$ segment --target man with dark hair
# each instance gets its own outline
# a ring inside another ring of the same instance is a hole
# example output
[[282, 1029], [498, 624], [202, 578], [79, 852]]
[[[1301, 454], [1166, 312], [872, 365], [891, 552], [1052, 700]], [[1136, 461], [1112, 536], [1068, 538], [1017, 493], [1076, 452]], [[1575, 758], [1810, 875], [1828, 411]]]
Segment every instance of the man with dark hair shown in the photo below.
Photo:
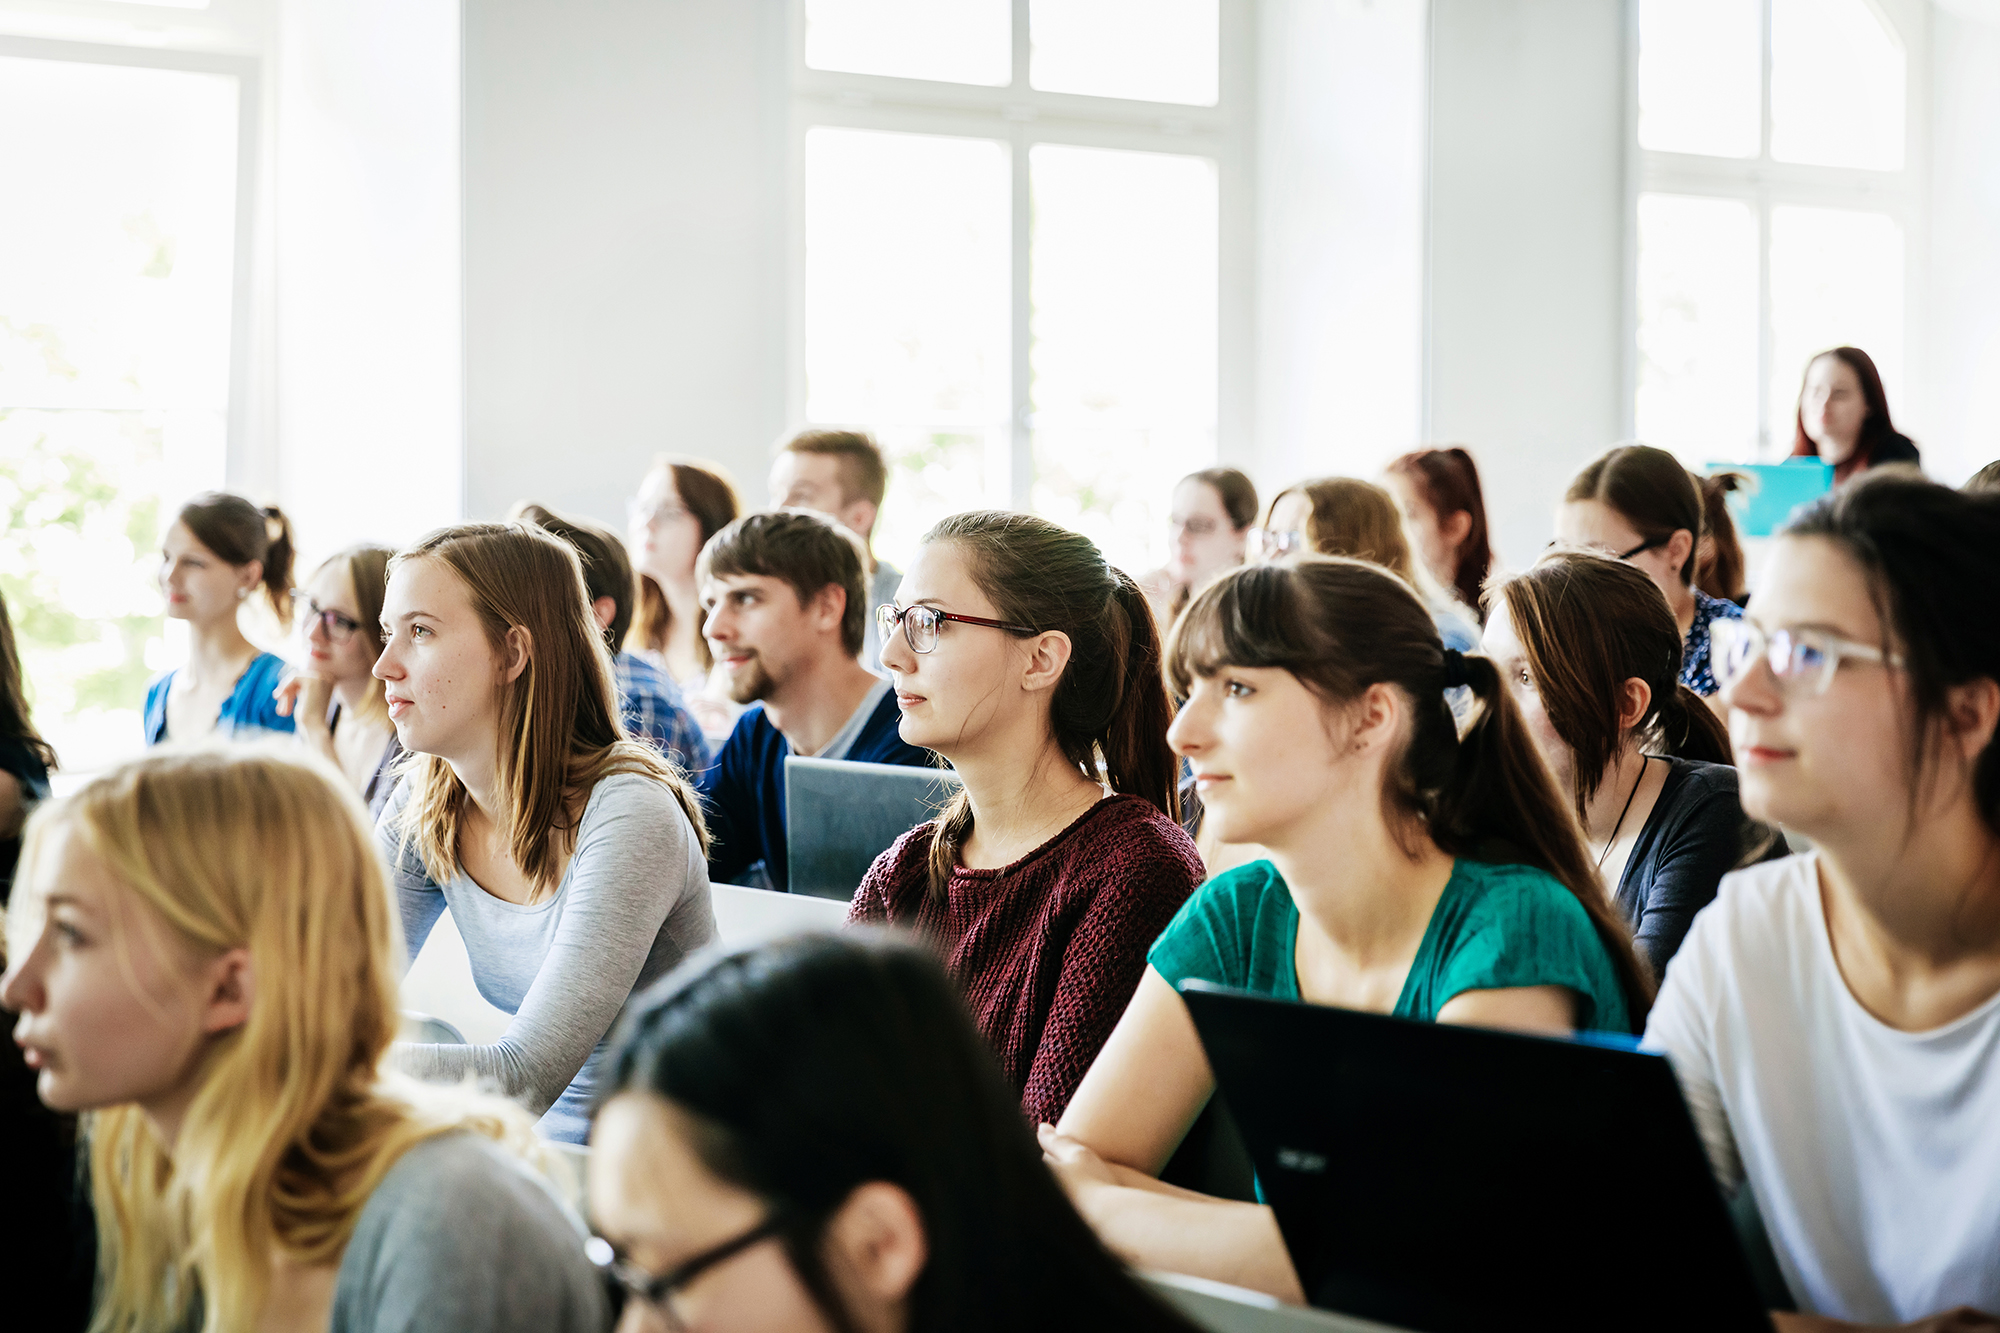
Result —
[[862, 664], [879, 675], [880, 644], [873, 614], [875, 606], [894, 601], [903, 574], [893, 566], [874, 558], [871, 536], [886, 492], [888, 472], [881, 448], [869, 434], [852, 430], [820, 429], [804, 431], [781, 445], [769, 481], [772, 506], [810, 509], [832, 518], [862, 539], [868, 558], [867, 611]]
[[686, 708], [675, 683], [662, 671], [623, 648], [635, 611], [635, 578], [625, 546], [613, 532], [590, 521], [558, 515], [539, 504], [517, 503], [509, 517], [537, 525], [570, 543], [579, 556], [595, 620], [612, 655], [613, 674], [626, 730], [635, 738], [649, 741], [691, 776], [703, 772], [712, 762], [711, 750], [698, 724]]
[[869, 672], [857, 659], [872, 612], [865, 593], [865, 547], [853, 533], [817, 513], [797, 509], [751, 514], [728, 525], [707, 542], [697, 562], [696, 580], [707, 616], [703, 631], [730, 699], [749, 706], [699, 781], [711, 836], [710, 879], [717, 882], [788, 888], [784, 763], [789, 754], [880, 763], [928, 766], [931, 753], [905, 744], [899, 734], [900, 713], [888, 681]]

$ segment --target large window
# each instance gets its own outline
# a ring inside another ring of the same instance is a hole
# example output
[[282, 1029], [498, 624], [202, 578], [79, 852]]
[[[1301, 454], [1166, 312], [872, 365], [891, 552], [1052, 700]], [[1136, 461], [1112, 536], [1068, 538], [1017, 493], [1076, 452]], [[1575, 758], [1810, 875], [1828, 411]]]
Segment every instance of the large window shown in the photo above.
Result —
[[1799, 386], [1807, 358], [1826, 347], [1850, 343], [1868, 351], [1880, 367], [1893, 408], [1900, 403], [1905, 371], [1914, 160], [1908, 83], [1912, 59], [1893, 20], [1898, 8], [1875, 0], [1637, 0], [1639, 193], [1636, 203], [1636, 365], [1633, 412], [1636, 437], [1675, 450], [1691, 462], [1774, 458], [1790, 452]]
[[1223, 292], [1232, 280], [1226, 221], [1241, 128], [1230, 61], [1239, 14], [1235, 0], [798, 0], [795, 74], [801, 229], [795, 415], [813, 424], [871, 428], [892, 456], [892, 486], [877, 544], [897, 560], [936, 517], [976, 505], [1030, 509], [1088, 533], [1118, 562], [1134, 569], [1160, 556], [1168, 491], [1179, 474], [1215, 461], [1224, 387], [1238, 368], [1223, 352]]
[[36, 718], [70, 771], [87, 771], [141, 744], [139, 709], [146, 678], [182, 655], [168, 639], [155, 577], [162, 515], [188, 493], [224, 483], [236, 329], [244, 94], [243, 62], [197, 57], [160, 57], [210, 69], [155, 67], [149, 55], [107, 56], [140, 64], [0, 55], [0, 172], [9, 200], [0, 211], [0, 586], [13, 615]]

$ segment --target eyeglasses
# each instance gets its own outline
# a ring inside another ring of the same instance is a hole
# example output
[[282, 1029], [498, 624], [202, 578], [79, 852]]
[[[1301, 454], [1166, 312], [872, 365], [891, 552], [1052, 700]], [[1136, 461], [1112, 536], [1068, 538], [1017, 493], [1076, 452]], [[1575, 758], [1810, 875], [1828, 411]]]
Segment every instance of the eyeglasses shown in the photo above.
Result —
[[330, 642], [337, 646], [345, 645], [362, 626], [361, 622], [352, 618], [337, 610], [324, 609], [302, 589], [293, 589], [290, 595], [299, 608], [295, 613], [295, 625], [301, 633], [309, 633], [313, 623], [317, 622]]
[[627, 1300], [638, 1300], [657, 1310], [674, 1333], [687, 1333], [688, 1321], [677, 1305], [681, 1291], [706, 1272], [780, 1232], [786, 1219], [775, 1213], [757, 1226], [693, 1257], [664, 1274], [652, 1276], [617, 1256], [614, 1247], [602, 1237], [592, 1236], [586, 1244], [586, 1253], [603, 1282], [615, 1323], [622, 1314]]
[[1880, 664], [1889, 669], [1901, 669], [1904, 659], [1880, 648], [1851, 641], [1829, 631], [1811, 627], [1780, 629], [1767, 633], [1753, 623], [1739, 619], [1718, 619], [1711, 623], [1711, 668], [1720, 686], [1729, 687], [1746, 675], [1760, 658], [1766, 662], [1784, 694], [1794, 697], [1815, 697], [1826, 692], [1844, 658]]
[[1562, 549], [1583, 550], [1604, 555], [1622, 562], [1647, 551], [1661, 547], [1667, 544], [1669, 537], [1656, 537], [1647, 539], [1623, 552], [1614, 552], [1607, 546], [1587, 544], [1581, 546], [1569, 545], [1559, 539], [1550, 541], [1547, 545], [1547, 549], [1552, 551]]
[[1177, 533], [1184, 532], [1191, 536], [1200, 537], [1214, 534], [1219, 529], [1217, 520], [1209, 516], [1196, 516], [1188, 517], [1177, 515], [1170, 515], [1168, 521], [1170, 532]]
[[1288, 555], [1303, 551], [1308, 547], [1305, 534], [1296, 530], [1277, 530], [1260, 526], [1251, 528], [1248, 535], [1247, 554], [1251, 561], [1268, 561], [1281, 559]]
[[877, 608], [876, 621], [884, 642], [893, 636], [899, 625], [911, 649], [918, 654], [928, 654], [936, 648], [943, 624], [950, 621], [999, 629], [1013, 634], [1032, 635], [1040, 632], [1030, 627], [989, 619], [945, 612], [937, 608], [921, 604], [903, 608], [890, 604], [883, 604]]
[[653, 528], [669, 521], [675, 521], [691, 516], [691, 511], [684, 506], [671, 504], [642, 505], [638, 499], [634, 498], [627, 501], [628, 520], [632, 525]]

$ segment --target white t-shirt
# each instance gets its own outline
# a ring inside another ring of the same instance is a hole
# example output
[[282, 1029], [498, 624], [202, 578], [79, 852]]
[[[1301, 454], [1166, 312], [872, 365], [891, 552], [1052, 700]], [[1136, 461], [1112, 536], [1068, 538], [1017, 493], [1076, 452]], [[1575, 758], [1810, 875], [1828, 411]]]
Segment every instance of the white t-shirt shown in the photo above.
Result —
[[2000, 994], [1944, 1027], [1922, 1032], [1899, 1032], [1871, 1016], [1850, 993], [1833, 956], [1820, 896], [1816, 854], [1806, 853], [1729, 874], [1669, 965], [1643, 1044], [1670, 1057], [1725, 1190], [1748, 1180], [1784, 1276], [1801, 1311], [1863, 1322], [1905, 1322], [1963, 1304], [2000, 1314]]

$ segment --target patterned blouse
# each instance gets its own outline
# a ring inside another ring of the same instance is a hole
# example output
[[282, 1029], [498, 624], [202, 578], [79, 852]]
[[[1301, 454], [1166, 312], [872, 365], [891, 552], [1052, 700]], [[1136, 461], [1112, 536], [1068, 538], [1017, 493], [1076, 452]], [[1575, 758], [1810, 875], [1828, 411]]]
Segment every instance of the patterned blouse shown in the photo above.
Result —
[[1711, 625], [1717, 618], [1740, 619], [1743, 614], [1742, 608], [1728, 601], [1708, 596], [1698, 589], [1691, 589], [1695, 602], [1695, 616], [1685, 639], [1680, 681], [1703, 698], [1717, 693], [1719, 686], [1711, 668]]

